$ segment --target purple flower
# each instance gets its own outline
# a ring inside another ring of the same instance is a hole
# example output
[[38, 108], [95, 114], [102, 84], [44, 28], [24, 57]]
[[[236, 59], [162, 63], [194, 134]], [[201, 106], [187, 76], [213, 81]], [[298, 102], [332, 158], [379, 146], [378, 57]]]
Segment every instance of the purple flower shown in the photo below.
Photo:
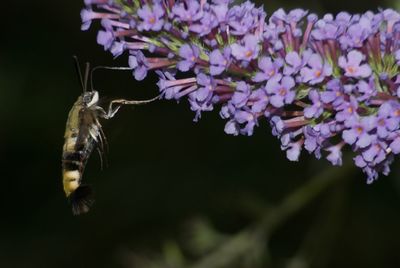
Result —
[[277, 19], [283, 21], [284, 21], [289, 24], [292, 23], [297, 23], [301, 20], [306, 16], [308, 12], [304, 10], [300, 9], [296, 9], [292, 10], [287, 14], [283, 9], [279, 9], [275, 12], [274, 12], [271, 18], [272, 20]]
[[244, 125], [244, 127], [239, 130], [241, 134], [243, 134], [249, 136], [253, 135], [253, 131], [255, 126], [258, 124], [257, 121], [257, 117], [252, 112], [243, 110], [237, 110], [235, 114], [235, 119], [240, 125]]
[[316, 39], [317, 40], [333, 40], [337, 39], [338, 31], [339, 30], [338, 26], [333, 23], [332, 22], [332, 21], [325, 18], [325, 20], [320, 20], [316, 23], [315, 27], [317, 28], [312, 31], [312, 37]]
[[321, 158], [321, 149], [322, 145], [326, 138], [324, 137], [323, 136], [320, 130], [320, 124], [313, 126], [307, 126], [303, 128], [303, 132], [305, 140], [304, 142], [304, 146], [306, 150], [310, 153], [314, 153], [317, 158]]
[[137, 55], [130, 55], [129, 58], [128, 63], [129, 61], [129, 67], [133, 69], [134, 71], [133, 73], [136, 80], [140, 81], [144, 79], [147, 75], [148, 69], [148, 64], [146, 58], [142, 52], [140, 51], [139, 51], [135, 53]]
[[239, 135], [239, 128], [237, 122], [234, 120], [229, 120], [226, 124], [224, 130], [226, 134], [233, 135], [235, 136]]
[[97, 43], [103, 46], [104, 48], [104, 50], [106, 50], [110, 49], [115, 39], [112, 33], [113, 32], [107, 31], [99, 31], [97, 35]]
[[350, 123], [350, 125], [354, 122], [354, 118], [358, 116], [357, 112], [358, 108], [358, 103], [355, 97], [351, 96], [349, 102], [344, 102], [336, 107], [337, 111], [335, 118], [338, 122], [344, 122], [347, 127]]
[[164, 22], [163, 15], [164, 17], [165, 12], [163, 8], [160, 4], [156, 3], [154, 3], [151, 7], [147, 4], [145, 5], [137, 11], [138, 16], [142, 19], [142, 21], [138, 26], [138, 30], [140, 31], [144, 30], [148, 31], [150, 30], [155, 31], [159, 31], [162, 29]]
[[363, 80], [359, 81], [356, 86], [356, 95], [358, 95], [360, 96], [357, 96], [357, 100], [361, 102], [368, 102], [370, 101], [372, 97], [376, 96], [377, 92], [376, 88], [375, 87], [374, 79], [371, 77], [369, 82], [367, 82]]
[[227, 3], [218, 3], [220, 4], [213, 5], [212, 4], [211, 9], [218, 23], [219, 23], [222, 25], [224, 25], [227, 21], [227, 17], [229, 9]]
[[362, 17], [359, 22], [350, 26], [347, 30], [346, 34], [341, 37], [340, 40], [341, 45], [344, 49], [351, 48], [359, 48], [363, 46], [364, 42], [368, 38], [371, 33], [372, 29], [371, 20], [365, 17]]
[[168, 100], [173, 99], [174, 99], [177, 94], [183, 87], [184, 86], [179, 86], [176, 84], [176, 80], [174, 76], [170, 73], [169, 72], [165, 72], [157, 71], [157, 73], [160, 77], [158, 82], [157, 85], [164, 98]]
[[382, 162], [386, 159], [386, 154], [387, 144], [382, 142], [378, 142], [374, 143], [361, 153], [364, 160], [368, 163], [373, 163], [371, 164], [376, 165]]
[[309, 93], [309, 98], [312, 102], [313, 104], [310, 106], [305, 108], [304, 111], [304, 116], [307, 118], [317, 118], [322, 114], [324, 110], [323, 107], [323, 103], [321, 102], [320, 95], [317, 90], [311, 90]]
[[290, 143], [289, 145], [285, 146], [286, 147], [282, 149], [287, 149], [286, 151], [286, 155], [289, 161], [299, 161], [299, 159], [303, 143], [300, 139], [300, 141]]
[[226, 119], [232, 118], [237, 109], [235, 107], [231, 102], [229, 102], [227, 103], [221, 107], [220, 114], [221, 118]]
[[213, 28], [214, 28], [219, 25], [215, 17], [212, 13], [204, 13], [203, 17], [202, 18], [199, 23], [193, 24], [189, 26], [190, 31], [197, 33], [199, 36], [203, 36], [209, 34]]
[[326, 157], [328, 161], [329, 161], [333, 164], [331, 165], [340, 166], [342, 165], [342, 152], [341, 150], [344, 144], [341, 144], [340, 142], [340, 144], [326, 148], [328, 149], [325, 150], [329, 152], [329, 155]]
[[[113, 42], [111, 46], [110, 51], [113, 54], [114, 58], [115, 58], [121, 55], [122, 55], [125, 50], [125, 46], [124, 42]], [[135, 51], [134, 53], [136, 53]]]
[[344, 141], [349, 144], [351, 145], [355, 144], [357, 146], [361, 148], [364, 148], [368, 146], [372, 143], [374, 139], [372, 135], [368, 133], [374, 128], [374, 121], [375, 121], [373, 117], [364, 117], [358, 120], [354, 118], [351, 119], [351, 122], [349, 122], [350, 129], [347, 129], [343, 131], [343, 135], [342, 136]]
[[260, 113], [264, 111], [269, 103], [269, 98], [265, 89], [266, 88], [259, 88], [261, 89], [254, 90], [251, 94], [249, 98], [250, 99], [253, 101], [252, 107], [251, 108], [252, 112], [256, 113]]
[[285, 62], [286, 64], [283, 71], [284, 75], [290, 75], [297, 74], [304, 65], [308, 60], [311, 55], [311, 51], [304, 51], [302, 55], [300, 56], [297, 52], [293, 51], [287, 54], [285, 58]]
[[353, 50], [347, 54], [347, 60], [345, 57], [341, 56], [339, 59], [339, 66], [345, 71], [345, 75], [348, 77], [358, 77], [365, 78], [370, 76], [372, 72], [372, 71], [368, 64], [364, 64], [360, 65], [363, 60], [364, 60], [365, 56], [361, 53], [355, 50]]
[[213, 94], [213, 90], [214, 90], [216, 85], [214, 80], [210, 75], [210, 77], [206, 75], [203, 73], [199, 73], [197, 76], [197, 84], [201, 86], [197, 90], [193, 95], [194, 95], [196, 100], [202, 102], [203, 102], [208, 99], [211, 99]]
[[324, 62], [320, 55], [316, 54], [314, 54], [310, 56], [310, 57], [307, 64], [309, 67], [305, 67], [301, 69], [301, 73], [302, 81], [309, 84], [313, 85], [317, 84], [321, 82], [326, 78], [324, 77], [330, 76], [332, 73], [332, 67], [326, 61], [324, 64]]
[[177, 4], [173, 6], [171, 15], [169, 16], [176, 16], [174, 17], [178, 19], [178, 21], [196, 21], [200, 19], [204, 13], [200, 10], [200, 6], [199, 1], [195, 0], [188, 0], [188, 1], [177, 3]]
[[192, 91], [194, 92], [189, 93], [189, 102], [191, 106], [191, 110], [195, 112], [196, 112], [195, 118], [193, 119], [196, 123], [201, 117], [201, 112], [204, 111], [212, 111], [213, 109], [213, 103], [217, 101], [216, 100], [212, 98], [212, 94], [207, 95], [205, 99], [201, 100], [199, 100], [199, 96], [196, 91]]
[[91, 7], [87, 7], [86, 9], [82, 9], [80, 14], [82, 22], [81, 30], [84, 31], [88, 30], [90, 27], [92, 20], [97, 19], [116, 19], [120, 17], [118, 14], [114, 14], [102, 13], [94, 12]]
[[249, 1], [247, 1], [239, 5], [233, 6], [228, 12], [228, 23], [231, 28], [230, 33], [234, 35], [239, 35], [239, 36], [248, 34], [252, 30], [257, 27], [259, 22], [263, 23], [263, 19], [262, 21], [261, 18], [265, 18], [265, 12], [261, 9], [255, 9], [254, 4]]
[[395, 112], [395, 110], [393, 106], [389, 103], [383, 103], [379, 109], [375, 124], [377, 128], [377, 133], [379, 137], [384, 139], [384, 138], [388, 137], [390, 133], [392, 133], [399, 128], [400, 121], [398, 117], [394, 117], [392, 116]]
[[292, 89], [295, 85], [294, 79], [293, 78], [289, 76], [284, 76], [286, 77], [283, 77], [281, 82], [274, 80], [269, 80], [266, 85], [266, 88], [265, 86], [267, 92], [270, 96], [270, 103], [275, 107], [279, 108], [281, 107], [285, 105], [283, 104], [291, 104], [294, 100], [296, 92]]
[[397, 61], [398, 66], [400, 63], [400, 49], [396, 51], [395, 54], [395, 58]]
[[276, 136], [280, 137], [284, 129], [284, 123], [280, 117], [278, 116], [273, 116], [270, 121], [270, 124], [272, 128], [272, 133], [275, 137]]
[[195, 45], [191, 45], [185, 44], [180, 48], [179, 52], [179, 56], [183, 58], [183, 60], [182, 60], [177, 63], [177, 67], [180, 71], [185, 72], [189, 71], [195, 64], [197, 59], [198, 58], [200, 53], [200, 49]]
[[215, 76], [220, 74], [226, 70], [226, 69], [229, 65], [230, 61], [231, 50], [229, 47], [225, 47], [227, 48], [224, 48], [223, 53], [218, 49], [212, 51], [209, 56], [210, 66], [210, 74]]
[[400, 153], [400, 14], [396, 11], [389, 9], [357, 15], [341, 12], [335, 16], [328, 14], [318, 20], [317, 16], [300, 9], [290, 11], [278, 10], [267, 20], [265, 12], [249, 1], [238, 5], [230, 0], [208, 0], [163, 1], [159, 0], [135, 1], [85, 0], [86, 8], [81, 12], [82, 29], [88, 29], [93, 20], [100, 20], [102, 29], [97, 36], [97, 42], [116, 57], [128, 52], [128, 62], [136, 79], [143, 80], [150, 70], [154, 70], [161, 76], [157, 84], [163, 98], [179, 100], [187, 98], [190, 104], [190, 109], [196, 113], [194, 121], [198, 120], [204, 111], [210, 111], [220, 104], [220, 116], [226, 120], [225, 132], [234, 135], [252, 135], [257, 124], [265, 121], [272, 126], [272, 135], [277, 136], [290, 161], [298, 161], [303, 147], [317, 158], [325, 157], [334, 165], [342, 165], [342, 150], [346, 146], [354, 152], [356, 165], [366, 174], [369, 183], [377, 179], [379, 174], [388, 175], [394, 155]]
[[246, 83], [241, 81], [237, 83], [236, 90], [232, 97], [231, 102], [235, 107], [240, 108], [246, 105], [247, 101], [248, 101], [251, 94], [251, 92], [250, 85], [246, 84]]
[[392, 134], [393, 137], [391, 142], [389, 146], [391, 150], [394, 154], [400, 154], [400, 135], [399, 131], [397, 131]]
[[236, 59], [245, 61], [249, 61], [257, 58], [260, 49], [258, 43], [259, 42], [257, 38], [253, 35], [246, 35], [243, 40], [244, 45], [241, 45], [236, 43], [231, 45], [232, 53], [232, 54]]
[[342, 104], [344, 101], [344, 95], [343, 88], [341, 82], [337, 79], [333, 79], [335, 80], [330, 80], [327, 84], [326, 91], [322, 92], [321, 93], [321, 99], [324, 103], [328, 104], [332, 103], [334, 106], [338, 106]]
[[96, 13], [94, 13], [92, 9], [86, 8], [88, 9], [82, 9], [80, 14], [82, 22], [81, 30], [83, 30], [84, 31], [89, 29], [91, 25], [92, 20], [95, 18], [96, 18]]
[[388, 23], [389, 33], [392, 29], [390, 28], [393, 27], [394, 24], [400, 21], [400, 14], [394, 10], [392, 9], [387, 9], [383, 11], [383, 12], [384, 21], [385, 19]]
[[258, 65], [259, 69], [263, 71], [261, 72], [257, 72], [253, 78], [253, 81], [258, 82], [260, 82], [272, 79], [274, 80], [278, 80], [278, 81], [282, 78], [282, 74], [278, 72], [283, 65], [283, 61], [279, 59], [278, 59], [274, 61], [269, 57], [263, 57], [259, 60]]

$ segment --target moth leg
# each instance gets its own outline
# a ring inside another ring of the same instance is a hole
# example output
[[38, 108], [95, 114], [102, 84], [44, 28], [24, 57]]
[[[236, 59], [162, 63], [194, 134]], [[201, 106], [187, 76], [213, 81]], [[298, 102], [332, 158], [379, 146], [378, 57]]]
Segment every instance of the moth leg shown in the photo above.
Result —
[[104, 144], [107, 152], [109, 149], [109, 145], [105, 134], [100, 124], [101, 123], [98, 123], [100, 127], [99, 128], [99, 136], [101, 140], [102, 144], [102, 148], [104, 148]]
[[105, 154], [104, 153], [98, 146], [96, 149], [99, 155], [100, 161], [100, 170], [103, 170], [103, 157], [101, 157]]
[[[107, 113], [106, 112], [102, 107], [98, 106], [96, 106], [95, 109], [98, 113], [98, 117], [99, 116], [103, 118], [108, 119], [107, 117]], [[101, 126], [98, 122], [97, 123]]]
[[107, 166], [107, 158], [105, 152], [105, 148], [108, 152], [108, 148], [109, 149], [107, 140], [105, 134], [99, 121], [96, 118], [96, 126], [98, 133], [97, 138], [98, 136], [98, 144], [97, 151], [98, 151], [101, 162], [101, 168], [103, 168], [103, 161]]

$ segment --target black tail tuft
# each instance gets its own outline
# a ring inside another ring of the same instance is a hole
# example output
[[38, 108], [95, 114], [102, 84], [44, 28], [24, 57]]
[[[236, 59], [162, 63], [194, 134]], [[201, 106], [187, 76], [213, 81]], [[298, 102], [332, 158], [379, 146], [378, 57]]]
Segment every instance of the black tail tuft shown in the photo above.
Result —
[[79, 215], [85, 213], [87, 213], [94, 202], [93, 196], [93, 192], [91, 187], [87, 185], [81, 185], [70, 195], [69, 199], [71, 203], [72, 207], [72, 211], [74, 215]]

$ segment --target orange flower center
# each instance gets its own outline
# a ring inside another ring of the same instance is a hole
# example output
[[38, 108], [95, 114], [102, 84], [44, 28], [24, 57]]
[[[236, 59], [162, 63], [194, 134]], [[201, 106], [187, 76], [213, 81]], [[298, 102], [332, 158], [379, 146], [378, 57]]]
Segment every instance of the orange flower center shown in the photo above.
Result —
[[355, 73], [356, 70], [357, 69], [351, 66], [349, 67], [347, 67], [346, 71], [347, 69], [347, 73], [348, 72], [351, 74]]
[[151, 17], [149, 20], [150, 23], [153, 24], [157, 21], [156, 20], [155, 17]]
[[250, 50], [246, 52], [245, 55], [245, 56], [249, 58], [250, 57], [253, 55], [253, 51]]

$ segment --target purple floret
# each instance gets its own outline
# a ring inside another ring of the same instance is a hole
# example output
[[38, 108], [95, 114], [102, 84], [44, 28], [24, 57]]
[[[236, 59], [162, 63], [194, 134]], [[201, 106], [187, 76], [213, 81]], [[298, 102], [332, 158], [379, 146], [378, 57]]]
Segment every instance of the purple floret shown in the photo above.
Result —
[[311, 85], [313, 85], [317, 84], [321, 82], [326, 78], [324, 77], [330, 76], [332, 73], [332, 68], [328, 62], [324, 62], [324, 61], [321, 56], [317, 54], [312, 54], [314, 55], [311, 55], [307, 63], [307, 67], [302, 68], [301, 71], [301, 77], [303, 82], [308, 83]]
[[218, 27], [218, 22], [215, 17], [214, 14], [210, 13], [205, 13], [199, 23], [193, 24], [189, 27], [189, 30], [193, 32], [198, 34], [199, 36], [203, 36], [209, 34], [217, 25]]
[[142, 21], [138, 26], [139, 31], [144, 30], [148, 31], [150, 30], [155, 31], [159, 31], [162, 29], [164, 22], [163, 15], [164, 17], [165, 12], [161, 5], [157, 3], [156, 2], [153, 6], [145, 5], [137, 11], [138, 16], [140, 17]]
[[322, 101], [321, 101], [319, 92], [315, 90], [311, 90], [309, 93], [309, 98], [312, 102], [312, 105], [304, 109], [304, 116], [307, 118], [318, 118], [323, 113], [324, 109]]
[[209, 56], [210, 60], [210, 74], [213, 75], [218, 75], [224, 72], [227, 68], [228, 67], [231, 60], [231, 50], [229, 47], [225, 47], [222, 53], [219, 49], [217, 49], [212, 51]]
[[294, 79], [288, 76], [284, 76], [286, 77], [283, 77], [281, 82], [274, 80], [269, 80], [267, 83], [265, 88], [270, 97], [270, 102], [274, 107], [278, 108], [282, 107], [286, 104], [290, 104], [294, 101], [295, 95], [295, 90], [294, 92], [293, 88], [295, 85]]
[[181, 47], [179, 51], [179, 56], [183, 58], [183, 60], [179, 61], [177, 65], [177, 67], [180, 71], [185, 72], [189, 71], [195, 64], [197, 59], [198, 58], [200, 53], [200, 49], [195, 45], [191, 45], [191, 46], [186, 44]]
[[141, 53], [140, 51], [135, 54], [137, 55], [130, 55], [129, 58], [129, 67], [133, 69], [134, 71], [133, 73], [136, 80], [140, 81], [144, 79], [147, 75], [148, 69], [148, 64], [146, 58], [143, 53]]
[[282, 77], [282, 73], [281, 75], [280, 70], [284, 64], [283, 60], [279, 60], [279, 59], [274, 61], [269, 57], [264, 57], [259, 60], [258, 66], [261, 71], [262, 72], [257, 72], [253, 78], [254, 83], [255, 82], [261, 82], [272, 79], [273, 80], [277, 80], [279, 81]]
[[368, 132], [370, 132], [376, 126], [374, 125], [375, 121], [373, 117], [366, 117], [359, 119], [352, 117], [351, 121], [347, 122], [349, 129], [344, 130], [342, 136], [344, 141], [348, 144], [353, 145], [353, 144], [361, 148], [364, 148], [370, 145], [376, 138]]
[[233, 56], [238, 60], [249, 61], [257, 58], [260, 49], [258, 45], [259, 41], [256, 36], [252, 35], [246, 35], [243, 40], [243, 44], [238, 44], [236, 43], [231, 45], [232, 53]]
[[185, 3], [181, 2], [173, 6], [171, 15], [170, 16], [175, 18], [176, 20], [181, 21], [196, 21], [200, 19], [204, 13], [200, 10], [200, 6], [199, 1], [195, 0], [187, 0], [189, 1], [185, 1]]
[[399, 129], [400, 122], [400, 118], [395, 116], [392, 116], [396, 113], [395, 109], [390, 102], [389, 102], [382, 104], [380, 108], [376, 117], [376, 121], [375, 124], [377, 128], [377, 131], [378, 137], [383, 139], [387, 138], [390, 134]]
[[232, 97], [231, 102], [235, 107], [240, 108], [246, 105], [247, 101], [248, 101], [251, 94], [251, 92], [250, 85], [246, 84], [246, 83], [241, 81], [240, 83], [239, 81], [236, 87], [236, 90]]
[[341, 56], [339, 59], [339, 65], [345, 72], [345, 76], [349, 77], [353, 77], [358, 78], [356, 77], [366, 78], [370, 76], [372, 72], [371, 67], [367, 64], [361, 64], [362, 61], [364, 61], [365, 57], [361, 52], [354, 50], [347, 54], [347, 57]]

